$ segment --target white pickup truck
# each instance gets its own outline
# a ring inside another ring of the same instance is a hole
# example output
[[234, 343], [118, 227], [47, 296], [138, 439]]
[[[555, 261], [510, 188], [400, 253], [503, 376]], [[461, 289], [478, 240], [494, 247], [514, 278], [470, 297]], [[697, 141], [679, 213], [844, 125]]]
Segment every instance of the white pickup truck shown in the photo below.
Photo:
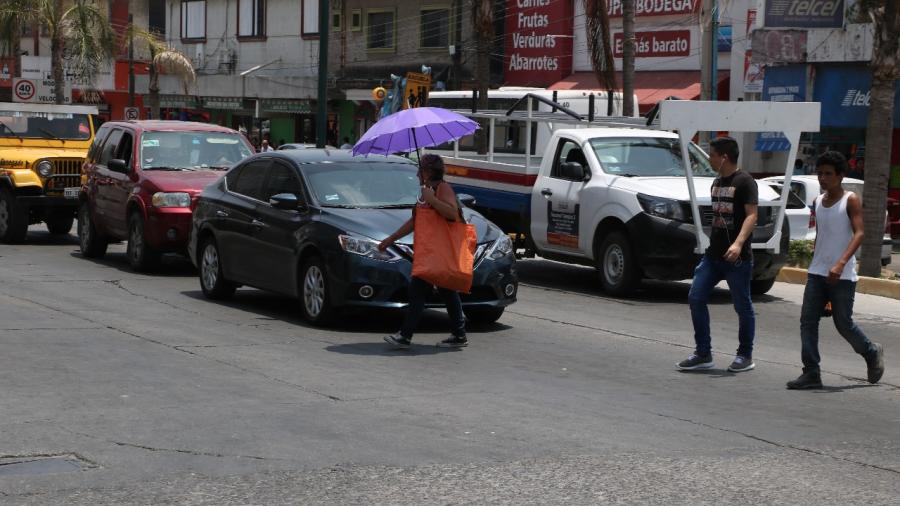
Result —
[[[534, 154], [479, 154], [445, 150], [446, 178], [459, 193], [470, 194], [476, 201], [471, 205], [510, 234], [516, 234], [518, 248], [526, 255], [596, 267], [603, 288], [610, 294], [625, 294], [635, 289], [643, 278], [674, 280], [691, 278], [699, 257], [689, 192], [678, 134], [650, 128], [603, 126], [588, 123], [581, 127], [555, 129], [544, 149], [538, 148]], [[758, 224], [753, 236], [754, 269], [752, 291], [758, 295], [770, 289], [780, 268], [786, 263], [789, 237], [785, 219], [778, 253], [760, 246], [773, 237], [779, 195], [766, 184], [758, 183], [760, 203]], [[692, 143], [688, 149], [702, 225], [708, 235], [711, 221], [710, 187], [715, 175], [704, 152]], [[491, 112], [466, 114], [471, 117], [490, 118]], [[557, 116], [554, 125], [558, 127], [569, 126]], [[637, 125], [638, 118], [623, 118]], [[491, 123], [502, 120], [500, 114]]]

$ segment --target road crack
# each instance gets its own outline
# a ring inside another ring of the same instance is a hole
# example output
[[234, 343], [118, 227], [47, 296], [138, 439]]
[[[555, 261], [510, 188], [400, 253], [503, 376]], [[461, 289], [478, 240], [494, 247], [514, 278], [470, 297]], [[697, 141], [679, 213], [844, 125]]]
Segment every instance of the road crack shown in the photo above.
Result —
[[145, 450], [153, 452], [166, 452], [218, 458], [242, 458], [265, 461], [291, 461], [288, 459], [265, 457], [252, 455], [228, 454], [213, 452], [207, 452], [196, 450], [157, 447], [109, 439], [100, 437], [90, 434], [64, 429], [68, 432], [95, 440], [113, 444], [117, 446], [133, 448]]

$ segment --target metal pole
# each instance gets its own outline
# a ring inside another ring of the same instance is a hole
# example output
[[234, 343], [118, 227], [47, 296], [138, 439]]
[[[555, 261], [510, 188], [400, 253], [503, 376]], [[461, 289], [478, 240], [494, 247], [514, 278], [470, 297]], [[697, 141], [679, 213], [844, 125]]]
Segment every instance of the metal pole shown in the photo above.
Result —
[[710, 63], [710, 91], [709, 100], [717, 101], [717, 89], [718, 81], [717, 76], [718, 52], [719, 14], [717, 0], [712, 0], [712, 27], [710, 35], [710, 44], [711, 48]]
[[129, 73], [128, 98], [129, 107], [134, 107], [135, 103], [135, 85], [134, 62], [133, 29], [133, 15], [129, 14], [128, 18], [129, 28], [129, 38], [128, 57], [129, 65], [128, 69]]
[[326, 144], [327, 134], [327, 88], [328, 66], [327, 62], [328, 58], [329, 10], [329, 4], [328, 0], [319, 0], [319, 66], [317, 108], [317, 140], [316, 144], [317, 148], [324, 148]]
[[489, 121], [489, 142], [488, 161], [493, 162], [494, 158], [494, 153], [495, 131], [495, 118], [491, 117]]

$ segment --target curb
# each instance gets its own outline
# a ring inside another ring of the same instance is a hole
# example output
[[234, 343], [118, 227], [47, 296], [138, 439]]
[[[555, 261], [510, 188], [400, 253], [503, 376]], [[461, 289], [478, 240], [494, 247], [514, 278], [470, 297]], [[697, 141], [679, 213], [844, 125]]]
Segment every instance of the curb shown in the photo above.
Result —
[[[856, 289], [856, 293], [863, 293], [896, 299], [900, 300], [900, 281], [859, 276]], [[776, 278], [776, 281], [805, 285], [807, 277], [807, 269], [791, 267], [783, 267]]]

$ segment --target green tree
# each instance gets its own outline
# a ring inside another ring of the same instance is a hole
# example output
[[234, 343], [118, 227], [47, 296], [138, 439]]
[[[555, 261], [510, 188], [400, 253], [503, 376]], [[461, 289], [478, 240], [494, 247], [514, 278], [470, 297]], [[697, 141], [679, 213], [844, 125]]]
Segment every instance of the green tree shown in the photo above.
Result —
[[615, 70], [611, 44], [611, 35], [608, 16], [608, 2], [604, 0], [583, 0], [586, 19], [586, 35], [592, 68], [598, 81], [599, 86], [609, 93], [613, 93], [617, 87], [615, 75]]
[[178, 50], [166, 45], [158, 35], [142, 28], [132, 24], [126, 32], [124, 42], [127, 46], [129, 40], [134, 39], [138, 46], [145, 46], [149, 52], [148, 71], [149, 80], [148, 89], [148, 94], [145, 101], [145, 105], [151, 108], [151, 117], [156, 119], [160, 118], [159, 83], [159, 77], [161, 73], [178, 77], [181, 81], [186, 95], [190, 86], [196, 79], [196, 73], [190, 59]]

